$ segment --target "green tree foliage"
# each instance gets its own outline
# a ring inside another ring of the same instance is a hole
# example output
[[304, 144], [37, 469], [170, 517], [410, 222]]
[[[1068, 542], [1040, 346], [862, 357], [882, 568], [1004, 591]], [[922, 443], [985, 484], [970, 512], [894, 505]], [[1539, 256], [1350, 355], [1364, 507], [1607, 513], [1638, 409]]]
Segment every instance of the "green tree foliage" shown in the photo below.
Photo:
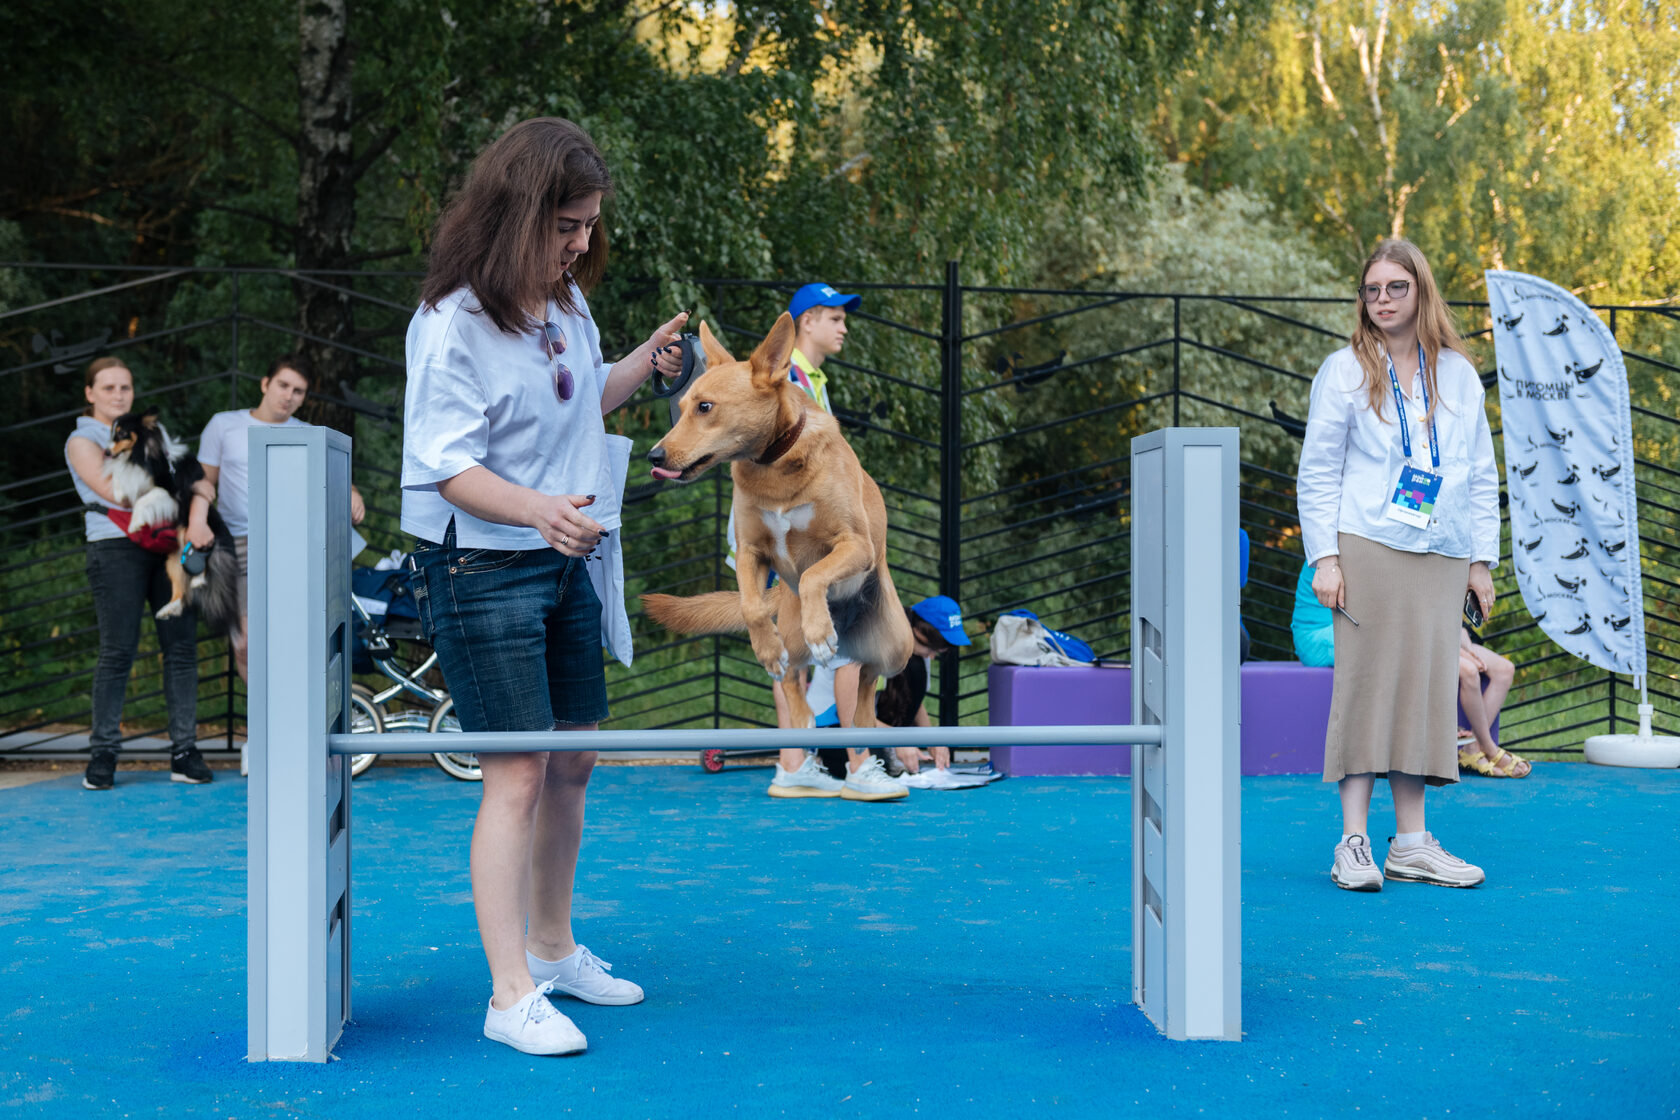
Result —
[[1257, 33], [1203, 44], [1156, 116], [1156, 132], [1171, 157], [1189, 163], [1203, 184], [1244, 183], [1312, 230], [1345, 268], [1355, 267], [1379, 237], [1406, 235], [1424, 248], [1449, 294], [1473, 296], [1485, 267], [1506, 267], [1541, 274], [1601, 302], [1668, 299], [1680, 281], [1680, 241], [1671, 235], [1680, 179], [1680, 150], [1673, 125], [1680, 95], [1680, 16], [1674, 6], [1616, 0], [1563, 4], [1542, 0], [1479, 0], [1401, 5], [1379, 0], [1279, 4]]

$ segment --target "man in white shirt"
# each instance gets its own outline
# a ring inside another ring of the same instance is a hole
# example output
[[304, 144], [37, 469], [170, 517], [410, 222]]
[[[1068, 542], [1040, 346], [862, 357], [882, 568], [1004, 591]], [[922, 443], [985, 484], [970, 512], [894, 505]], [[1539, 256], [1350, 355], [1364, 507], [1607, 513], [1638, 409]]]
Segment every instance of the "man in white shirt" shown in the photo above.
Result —
[[[239, 597], [242, 623], [230, 636], [237, 670], [242, 680], [247, 678], [249, 486], [249, 430], [254, 427], [308, 426], [293, 415], [305, 400], [311, 384], [307, 366], [295, 355], [277, 358], [259, 384], [263, 396], [256, 407], [215, 413], [202, 432], [198, 457], [207, 480], [218, 489], [217, 507], [234, 540], [239, 564]], [[189, 523], [188, 536], [195, 546], [212, 539], [202, 516]], [[351, 495], [352, 523], [360, 524], [366, 512], [360, 493], [352, 486]]]

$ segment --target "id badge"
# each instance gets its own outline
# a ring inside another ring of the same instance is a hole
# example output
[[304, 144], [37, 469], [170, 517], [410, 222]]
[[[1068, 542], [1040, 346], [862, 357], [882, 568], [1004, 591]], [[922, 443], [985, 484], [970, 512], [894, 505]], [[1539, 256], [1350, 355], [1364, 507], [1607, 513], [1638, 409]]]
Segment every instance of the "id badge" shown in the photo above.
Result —
[[1407, 464], [1402, 468], [1397, 485], [1387, 510], [1387, 517], [1420, 528], [1427, 528], [1432, 518], [1434, 506], [1443, 482], [1442, 476]]

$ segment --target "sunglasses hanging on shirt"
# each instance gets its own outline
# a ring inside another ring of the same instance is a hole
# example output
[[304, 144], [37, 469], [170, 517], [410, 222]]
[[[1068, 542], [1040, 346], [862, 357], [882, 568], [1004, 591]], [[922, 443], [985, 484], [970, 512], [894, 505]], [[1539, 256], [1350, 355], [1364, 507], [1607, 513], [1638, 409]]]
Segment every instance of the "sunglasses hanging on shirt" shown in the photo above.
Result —
[[570, 401], [575, 389], [575, 377], [569, 369], [560, 359], [566, 350], [565, 336], [558, 324], [545, 320], [542, 324], [541, 341], [550, 362], [554, 391], [558, 400], [562, 402]]

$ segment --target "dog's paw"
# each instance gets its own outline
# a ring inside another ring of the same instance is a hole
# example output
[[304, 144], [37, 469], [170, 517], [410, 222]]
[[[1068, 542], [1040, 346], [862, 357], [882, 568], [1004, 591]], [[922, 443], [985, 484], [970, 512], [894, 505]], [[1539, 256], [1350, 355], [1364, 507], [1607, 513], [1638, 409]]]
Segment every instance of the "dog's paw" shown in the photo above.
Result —
[[816, 664], [827, 667], [837, 653], [837, 634], [831, 629], [826, 637], [813, 641], [807, 634], [807, 646], [811, 660]]
[[157, 611], [155, 617], [160, 620], [169, 620], [180, 616], [184, 609], [184, 600], [173, 600]]

